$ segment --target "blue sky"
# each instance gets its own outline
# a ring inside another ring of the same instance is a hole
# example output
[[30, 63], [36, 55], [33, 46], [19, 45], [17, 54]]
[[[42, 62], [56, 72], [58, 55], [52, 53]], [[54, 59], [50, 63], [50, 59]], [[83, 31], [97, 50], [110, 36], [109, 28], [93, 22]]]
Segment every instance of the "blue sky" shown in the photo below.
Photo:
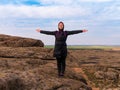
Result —
[[62, 0], [64, 1], [58, 0], [1, 0], [0, 3], [0, 34], [7, 34], [11, 35], [18, 36], [33, 38], [42, 40], [46, 45], [50, 44], [54, 44], [54, 40], [55, 40], [53, 36], [49, 36], [37, 33], [34, 29], [38, 28], [51, 31], [56, 30], [57, 30], [57, 25], [59, 21], [63, 21], [65, 24], [65, 30], [76, 30], [81, 29], [79, 30], [85, 29], [90, 30], [86, 33], [84, 33], [73, 35], [68, 37], [67, 42], [68, 45], [116, 45], [120, 45], [120, 1], [118, 0]]

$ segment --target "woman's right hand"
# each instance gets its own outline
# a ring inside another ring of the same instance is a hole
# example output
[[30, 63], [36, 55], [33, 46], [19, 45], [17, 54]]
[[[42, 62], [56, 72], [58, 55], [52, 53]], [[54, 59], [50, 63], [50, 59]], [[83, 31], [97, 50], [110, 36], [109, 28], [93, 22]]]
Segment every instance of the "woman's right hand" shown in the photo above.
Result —
[[86, 32], [89, 31], [85, 29], [81, 31]]
[[37, 33], [38, 32], [42, 31], [40, 29], [36, 29]]

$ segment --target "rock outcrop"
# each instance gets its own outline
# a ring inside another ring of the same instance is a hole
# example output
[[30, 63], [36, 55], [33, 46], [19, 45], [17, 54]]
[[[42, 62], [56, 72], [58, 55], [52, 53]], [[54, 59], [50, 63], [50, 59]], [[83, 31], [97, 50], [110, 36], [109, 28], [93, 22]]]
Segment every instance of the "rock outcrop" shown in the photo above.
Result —
[[[12, 37], [4, 35], [0, 35], [0, 90], [92, 90], [92, 88], [88, 85], [87, 81], [81, 72], [77, 72], [72, 69], [74, 67], [78, 67], [78, 64], [75, 62], [73, 62], [74, 60], [70, 54], [68, 55], [67, 62], [68, 66], [67, 64], [66, 72], [65, 76], [61, 78], [59, 76], [58, 78], [57, 71], [56, 60], [53, 56], [53, 49], [48, 49], [41, 47], [41, 46], [45, 45], [40, 41], [31, 39], [15, 37]], [[38, 43], [35, 42], [40, 42]], [[25, 39], [25, 43], [24, 41]]]
[[70, 52], [71, 54], [75, 59], [73, 60], [79, 64], [79, 68], [80, 66], [84, 71], [84, 72], [87, 76], [91, 84], [92, 85], [96, 87], [100, 88], [100, 90], [120, 90], [120, 57], [119, 55], [120, 51], [118, 49], [113, 51], [114, 50], [88, 50], [84, 49], [86, 50], [75, 50], [74, 52], [72, 51]]
[[43, 47], [44, 45], [42, 41], [41, 40], [37, 40], [29, 38], [16, 37], [16, 36], [2, 35], [0, 33], [0, 46], [11, 47]]
[[88, 49], [72, 50], [68, 50], [68, 55], [66, 61], [66, 72], [64, 77], [58, 77], [57, 74], [57, 64], [56, 60], [53, 56], [53, 49], [48, 49], [43, 47], [44, 45], [42, 41], [28, 38], [14, 37], [6, 35], [0, 35], [0, 90], [120, 90], [120, 52], [117, 48], [117, 50], [112, 50], [92, 49]]

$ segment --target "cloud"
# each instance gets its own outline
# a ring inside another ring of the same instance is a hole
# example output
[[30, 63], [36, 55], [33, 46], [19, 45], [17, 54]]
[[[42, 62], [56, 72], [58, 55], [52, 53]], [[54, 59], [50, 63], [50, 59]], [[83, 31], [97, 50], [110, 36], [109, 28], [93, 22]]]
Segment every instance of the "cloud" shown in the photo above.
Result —
[[[38, 27], [45, 30], [56, 30], [57, 28], [57, 23], [62, 20], [65, 24], [65, 28], [66, 30], [83, 29], [88, 29], [89, 31], [88, 33], [77, 35], [69, 38], [68, 40], [68, 44], [72, 44], [74, 40], [75, 45], [76, 44], [110, 44], [114, 43], [115, 44], [119, 44], [119, 39], [118, 41], [120, 28], [119, 24], [120, 20], [119, 14], [120, 16], [120, 4], [119, 0], [70, 0], [63, 1], [57, 0], [4, 0], [0, 2], [0, 33], [2, 33], [20, 36], [24, 36], [35, 38], [39, 38], [44, 41], [45, 44], [55, 44], [50, 42], [54, 42], [54, 37], [49, 37], [50, 36], [36, 34], [35, 29]], [[49, 38], [49, 42], [48, 39], [48, 37]], [[79, 40], [77, 39], [80, 38]]]
[[44, 5], [78, 5], [83, 2], [86, 2], [84, 3], [89, 2], [93, 2], [97, 3], [104, 2], [109, 2], [114, 0], [75, 0], [77, 1], [73, 0], [65, 0], [67, 1], [61, 0], [63, 1], [57, 0], [39, 0], [37, 1]]
[[0, 5], [0, 11], [1, 15], [0, 13], [0, 18], [4, 18], [9, 17], [9, 18], [12, 17], [20, 17], [35, 18], [62, 18], [73, 17], [77, 17], [85, 15], [88, 15], [90, 13], [89, 10], [79, 7], [74, 7], [58, 6], [38, 6], [40, 7], [36, 6], [29, 6], [21, 5], [23, 6], [9, 5]]
[[9, 4], [14, 5], [38, 5], [39, 6], [40, 5], [45, 6], [43, 5], [47, 6], [50, 5], [48, 6], [62, 5], [67, 5], [65, 6], [70, 5], [74, 6], [72, 5], [78, 5], [78, 6], [82, 3], [93, 3], [91, 2], [97, 3], [101, 3], [115, 1], [113, 0], [75, 0], [77, 1], [73, 0], [65, 0], [67, 1], [61, 0], [63, 1], [57, 0], [4, 0], [0, 2], [0, 4], [4, 4], [5, 5]]
[[[113, 1], [111, 0], [75, 0], [77, 1], [72, 0], [68, 0], [65, 2], [66, 1], [52, 0], [34, 0], [34, 2], [38, 2], [42, 4], [45, 4], [45, 7], [44, 5], [42, 6], [32, 6], [24, 5], [24, 2], [28, 2], [28, 0], [22, 0], [18, 1], [14, 0], [13, 1], [13, 3], [17, 3], [17, 5], [13, 5], [9, 4], [10, 3], [12, 3], [12, 0], [10, 0], [8, 4], [4, 5], [0, 5], [0, 18], [13, 17], [18, 17], [35, 18], [65, 18], [63, 19], [68, 18], [80, 18], [84, 16], [87, 16], [84, 18], [92, 17], [89, 15], [93, 15], [92, 19], [93, 18], [97, 18], [99, 19], [101, 17], [105, 19], [114, 18], [118, 19], [120, 11], [120, 9], [119, 5], [112, 5], [112, 7], [110, 3], [110, 6], [105, 6], [105, 7], [100, 9], [100, 11], [98, 7], [101, 7], [98, 5], [96, 9], [94, 6], [88, 5], [87, 4], [83, 6], [85, 7], [83, 7], [80, 3], [81, 2], [104, 2]], [[47, 5], [47, 4], [51, 4], [52, 5]], [[97, 12], [99, 13], [94, 13]], [[117, 3], [119, 3], [118, 1]], [[32, 0], [29, 0], [30, 1]], [[18, 5], [19, 4], [21, 5]], [[59, 4], [61, 5], [58, 5]], [[66, 4], [68, 5], [65, 5]], [[96, 15], [98, 16], [95, 16]]]
[[46, 5], [68, 5], [73, 3], [75, 1], [73, 0], [65, 0], [67, 1], [60, 0], [62, 1], [58, 0], [38, 0], [41, 4]]
[[109, 2], [114, 0], [78, 0], [81, 2]]
[[116, 21], [120, 20], [120, 15], [119, 17], [120, 11], [120, 2], [118, 1], [114, 2], [112, 2], [106, 5], [105, 4], [103, 8], [101, 5], [100, 9], [99, 9], [94, 13], [92, 14], [94, 14], [93, 17], [96, 17], [96, 20], [101, 21], [107, 21], [114, 20], [112, 21], [118, 20]]
[[78, 6], [82, 3], [88, 3], [88, 2], [92, 3], [92, 2], [96, 3], [109, 2], [114, 0], [75, 0], [77, 1], [73, 0], [65, 0], [67, 1], [61, 0], [39, 0], [37, 1], [44, 5], [78, 5]]

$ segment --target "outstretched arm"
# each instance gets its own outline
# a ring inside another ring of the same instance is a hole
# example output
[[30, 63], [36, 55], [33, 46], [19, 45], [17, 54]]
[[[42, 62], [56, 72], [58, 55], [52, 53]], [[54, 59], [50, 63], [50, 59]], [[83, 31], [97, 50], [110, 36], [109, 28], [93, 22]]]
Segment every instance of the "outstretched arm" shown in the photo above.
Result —
[[78, 33], [87, 32], [89, 30], [75, 30], [73, 31], [67, 31], [67, 35], [78, 34]]
[[55, 31], [46, 31], [38, 29], [36, 29], [37, 32], [49, 35], [55, 35]]

